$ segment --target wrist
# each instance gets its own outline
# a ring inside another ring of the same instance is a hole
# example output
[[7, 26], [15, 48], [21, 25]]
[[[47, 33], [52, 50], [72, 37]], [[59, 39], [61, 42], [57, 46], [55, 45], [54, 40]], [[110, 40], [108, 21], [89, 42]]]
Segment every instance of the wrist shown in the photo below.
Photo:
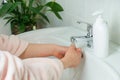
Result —
[[54, 44], [52, 46], [53, 50], [51, 55], [54, 56], [56, 56], [57, 48], [58, 46]]
[[48, 52], [49, 56], [54, 56], [56, 49], [56, 45], [54, 44], [47, 44], [48, 48]]
[[68, 68], [69, 66], [68, 67], [67, 63], [63, 57], [61, 60], [62, 64], [63, 62], [64, 69]]

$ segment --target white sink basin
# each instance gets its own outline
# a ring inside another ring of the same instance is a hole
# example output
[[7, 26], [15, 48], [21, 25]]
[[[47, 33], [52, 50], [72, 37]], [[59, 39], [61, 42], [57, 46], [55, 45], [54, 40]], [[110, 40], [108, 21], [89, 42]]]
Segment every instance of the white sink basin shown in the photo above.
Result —
[[91, 52], [93, 51], [89, 50], [86, 49], [84, 56], [84, 59], [83, 59], [81, 64], [76, 68], [70, 69], [65, 70], [64, 72], [61, 80], [120, 80], [119, 73], [115, 71], [112, 67], [103, 60], [100, 59], [95, 57]]
[[[120, 80], [120, 72], [115, 70], [119, 70], [120, 70], [120, 66], [116, 69], [116, 66], [111, 66], [115, 64], [114, 63], [110, 63], [111, 57], [109, 58], [110, 57], [103, 59], [101, 59], [93, 55], [93, 53], [92, 49], [86, 48], [84, 48], [84, 58], [81, 63], [77, 68], [66, 69], [63, 73], [63, 76], [62, 74], [61, 80]], [[71, 36], [78, 36], [87, 34], [83, 31], [79, 31], [81, 30], [76, 29], [73, 27], [62, 27], [60, 28], [50, 28], [44, 29], [33, 31], [32, 31], [18, 35], [20, 37], [28, 41], [36, 43], [53, 43], [61, 45], [69, 46], [71, 44], [70, 39]], [[120, 63], [118, 63], [119, 65], [120, 65]], [[119, 56], [120, 58], [120, 55]]]

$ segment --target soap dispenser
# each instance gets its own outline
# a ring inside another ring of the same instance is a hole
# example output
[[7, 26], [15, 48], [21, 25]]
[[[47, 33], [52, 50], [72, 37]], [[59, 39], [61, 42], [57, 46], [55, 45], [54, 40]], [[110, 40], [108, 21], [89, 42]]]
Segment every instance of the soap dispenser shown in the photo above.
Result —
[[108, 53], [109, 49], [109, 34], [108, 27], [107, 23], [103, 20], [102, 16], [102, 12], [96, 12], [93, 14], [97, 16], [95, 23], [93, 25], [93, 42], [94, 54], [98, 57], [103, 58], [107, 57], [109, 52]]

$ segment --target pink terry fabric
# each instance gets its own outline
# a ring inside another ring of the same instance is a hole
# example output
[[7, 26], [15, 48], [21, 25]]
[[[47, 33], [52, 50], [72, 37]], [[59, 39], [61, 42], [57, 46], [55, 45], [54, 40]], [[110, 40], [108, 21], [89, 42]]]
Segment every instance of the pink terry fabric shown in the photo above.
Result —
[[28, 42], [24, 41], [20, 39], [14, 35], [8, 36], [4, 35], [0, 35], [0, 50], [8, 51], [9, 52], [14, 55], [18, 56], [21, 55], [28, 45]]
[[23, 41], [18, 38], [14, 36], [10, 36], [10, 37], [3, 35], [1, 35], [0, 38], [0, 80], [60, 80], [60, 77], [63, 71], [63, 65], [61, 61], [57, 59], [41, 58], [30, 58], [22, 60], [18, 57], [16, 56], [19, 56], [26, 48], [28, 44], [28, 42]]

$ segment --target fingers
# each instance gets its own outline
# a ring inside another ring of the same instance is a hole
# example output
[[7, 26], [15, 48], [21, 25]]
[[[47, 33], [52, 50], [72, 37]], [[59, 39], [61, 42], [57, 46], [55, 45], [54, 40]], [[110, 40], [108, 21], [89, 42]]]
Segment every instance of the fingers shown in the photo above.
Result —
[[73, 45], [71, 45], [68, 50], [64, 57], [61, 59], [63, 63], [64, 67], [65, 68], [69, 68], [67, 67], [71, 68], [69, 67], [75, 67], [79, 65], [81, 60], [81, 53], [80, 49], [75, 49], [77, 48]]
[[82, 58], [83, 58], [83, 53], [81, 49], [79, 48], [77, 48], [77, 52], [80, 53]]
[[74, 43], [72, 43], [70, 47], [70, 48], [75, 49], [76, 49], [76, 47]]
[[75, 44], [71, 44], [70, 47], [62, 46], [57, 46], [55, 53], [54, 51], [54, 56], [60, 59], [63, 58], [66, 54], [68, 52], [74, 55], [75, 54], [76, 54], [81, 57], [82, 56], [82, 52], [80, 48], [76, 48]]
[[76, 50], [78, 54], [81, 54], [82, 59], [83, 57], [83, 53], [81, 49], [80, 48], [76, 48], [75, 44], [73, 42], [70, 47], [70, 49], [72, 49]]
[[69, 47], [65, 46], [56, 45], [55, 48], [54, 53], [53, 51], [53, 56], [54, 56], [60, 59], [64, 57], [66, 52], [68, 51]]
[[57, 50], [58, 48], [58, 52], [59, 51], [63, 53], [66, 53], [69, 48], [70, 47], [62, 46], [58, 46]]

